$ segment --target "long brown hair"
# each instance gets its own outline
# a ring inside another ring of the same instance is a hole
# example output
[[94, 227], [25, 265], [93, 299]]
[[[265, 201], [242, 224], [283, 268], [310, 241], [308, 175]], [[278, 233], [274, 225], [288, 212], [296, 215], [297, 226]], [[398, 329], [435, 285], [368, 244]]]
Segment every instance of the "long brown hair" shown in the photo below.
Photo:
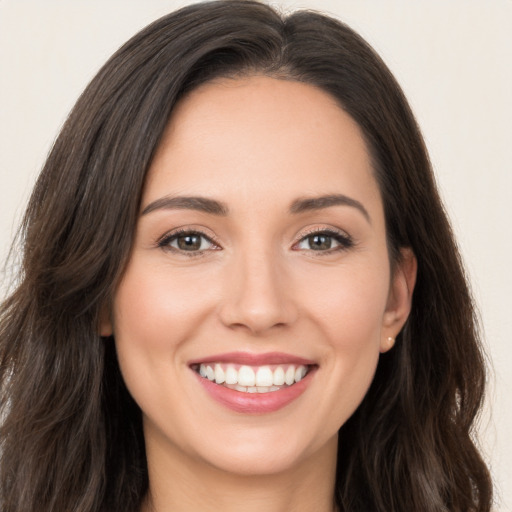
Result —
[[360, 36], [338, 21], [310, 11], [283, 16], [264, 4], [250, 0], [231, 0], [192, 5], [159, 19], [127, 42], [103, 67], [78, 100], [53, 147], [35, 187], [19, 235], [23, 256], [18, 285], [0, 308], [1, 431], [0, 498], [2, 512], [80, 512], [137, 512], [149, 487], [140, 411], [129, 395], [120, 376], [113, 340], [100, 338], [97, 328], [101, 309], [110, 303], [129, 256], [146, 173], [175, 104], [186, 92], [211, 79], [257, 73], [311, 84], [330, 93], [360, 126], [369, 148], [384, 204], [391, 263], [396, 262], [401, 247], [411, 247], [418, 259], [418, 275], [410, 317], [393, 350], [381, 357], [374, 380], [362, 404], [340, 431], [335, 501], [342, 511], [387, 511], [490, 511], [492, 488], [489, 473], [473, 441], [472, 427], [484, 393], [485, 371], [472, 302], [456, 245], [435, 185], [424, 142], [402, 91], [383, 62]]

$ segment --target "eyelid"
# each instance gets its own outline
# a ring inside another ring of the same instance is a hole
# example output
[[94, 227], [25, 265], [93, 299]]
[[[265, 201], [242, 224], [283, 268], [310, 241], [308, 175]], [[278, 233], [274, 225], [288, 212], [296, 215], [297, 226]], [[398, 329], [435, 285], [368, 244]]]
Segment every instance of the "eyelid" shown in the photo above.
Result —
[[[198, 256], [209, 250], [218, 250], [222, 249], [220, 244], [215, 235], [206, 232], [205, 228], [199, 228], [195, 226], [181, 226], [181, 227], [172, 229], [161, 236], [156, 240], [155, 245], [156, 246], [162, 249], [166, 249], [170, 251], [175, 251], [181, 254], [185, 254], [188, 256]], [[202, 237], [209, 241], [215, 248], [189, 252], [180, 250], [169, 245], [169, 242], [181, 235], [186, 235], [184, 234], [197, 235]]]
[[[204, 255], [205, 252], [223, 249], [216, 236], [202, 227], [192, 226], [180, 226], [165, 233], [156, 240], [155, 245], [157, 247], [189, 256], [197, 256]], [[320, 226], [311, 227], [299, 233], [295, 238], [292, 245], [292, 249], [299, 250], [308, 250], [306, 249], [296, 249], [297, 245], [308, 237], [317, 234], [322, 234], [334, 238], [339, 245], [333, 248], [322, 251], [315, 251], [318, 255], [327, 254], [341, 250], [346, 250], [354, 245], [354, 240], [347, 232], [339, 228], [324, 225]], [[172, 240], [184, 234], [197, 235], [204, 238], [215, 247], [211, 248], [194, 251], [187, 251], [176, 248], [169, 245]], [[309, 252], [314, 250], [312, 248]]]
[[[312, 249], [309, 251], [317, 253], [317, 255], [327, 254], [341, 250], [346, 250], [353, 246], [355, 242], [352, 237], [344, 230], [330, 226], [315, 226], [299, 233], [296, 237], [294, 243], [293, 241], [292, 249], [296, 247], [297, 245], [308, 237], [314, 235], [324, 234], [335, 239], [340, 246], [324, 251], [313, 251]], [[294, 250], [300, 250], [299, 248]]]

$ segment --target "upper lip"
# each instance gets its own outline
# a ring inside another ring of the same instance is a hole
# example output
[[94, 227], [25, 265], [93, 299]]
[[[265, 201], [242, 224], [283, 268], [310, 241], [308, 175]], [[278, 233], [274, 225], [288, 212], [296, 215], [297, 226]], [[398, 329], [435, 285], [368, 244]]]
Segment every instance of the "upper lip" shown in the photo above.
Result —
[[278, 352], [270, 352], [257, 354], [246, 352], [231, 352], [225, 353], [217, 354], [195, 359], [189, 362], [189, 366], [205, 363], [229, 363], [254, 366], [281, 364], [312, 365], [316, 365], [315, 361], [307, 359], [294, 355]]

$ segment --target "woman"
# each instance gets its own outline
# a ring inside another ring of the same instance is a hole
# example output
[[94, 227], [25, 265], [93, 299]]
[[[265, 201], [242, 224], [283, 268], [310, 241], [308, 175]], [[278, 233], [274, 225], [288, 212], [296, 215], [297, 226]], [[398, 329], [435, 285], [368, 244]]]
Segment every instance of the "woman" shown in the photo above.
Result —
[[156, 21], [121, 48], [91, 82], [70, 115], [37, 183], [23, 223], [24, 259], [19, 286], [3, 305], [0, 330], [3, 403], [1, 487], [2, 511], [84, 511], [247, 510], [446, 511], [490, 510], [491, 490], [489, 474], [469, 434], [483, 395], [484, 370], [470, 296], [450, 229], [438, 196], [423, 141], [403, 94], [384, 64], [360, 37], [343, 24], [318, 14], [300, 12], [284, 18], [267, 6], [253, 1], [227, 1], [193, 5]]

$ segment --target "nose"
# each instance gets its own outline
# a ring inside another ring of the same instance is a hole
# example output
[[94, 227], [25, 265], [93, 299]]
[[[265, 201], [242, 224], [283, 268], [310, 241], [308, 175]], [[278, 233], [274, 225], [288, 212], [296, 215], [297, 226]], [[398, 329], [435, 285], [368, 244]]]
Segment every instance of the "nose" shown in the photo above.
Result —
[[295, 322], [298, 316], [296, 299], [293, 295], [293, 288], [285, 270], [279, 263], [277, 257], [268, 250], [250, 254], [240, 255], [229, 269], [223, 299], [220, 305], [219, 314], [221, 320], [228, 328], [245, 330], [253, 334], [261, 334], [274, 328], [289, 326]]

